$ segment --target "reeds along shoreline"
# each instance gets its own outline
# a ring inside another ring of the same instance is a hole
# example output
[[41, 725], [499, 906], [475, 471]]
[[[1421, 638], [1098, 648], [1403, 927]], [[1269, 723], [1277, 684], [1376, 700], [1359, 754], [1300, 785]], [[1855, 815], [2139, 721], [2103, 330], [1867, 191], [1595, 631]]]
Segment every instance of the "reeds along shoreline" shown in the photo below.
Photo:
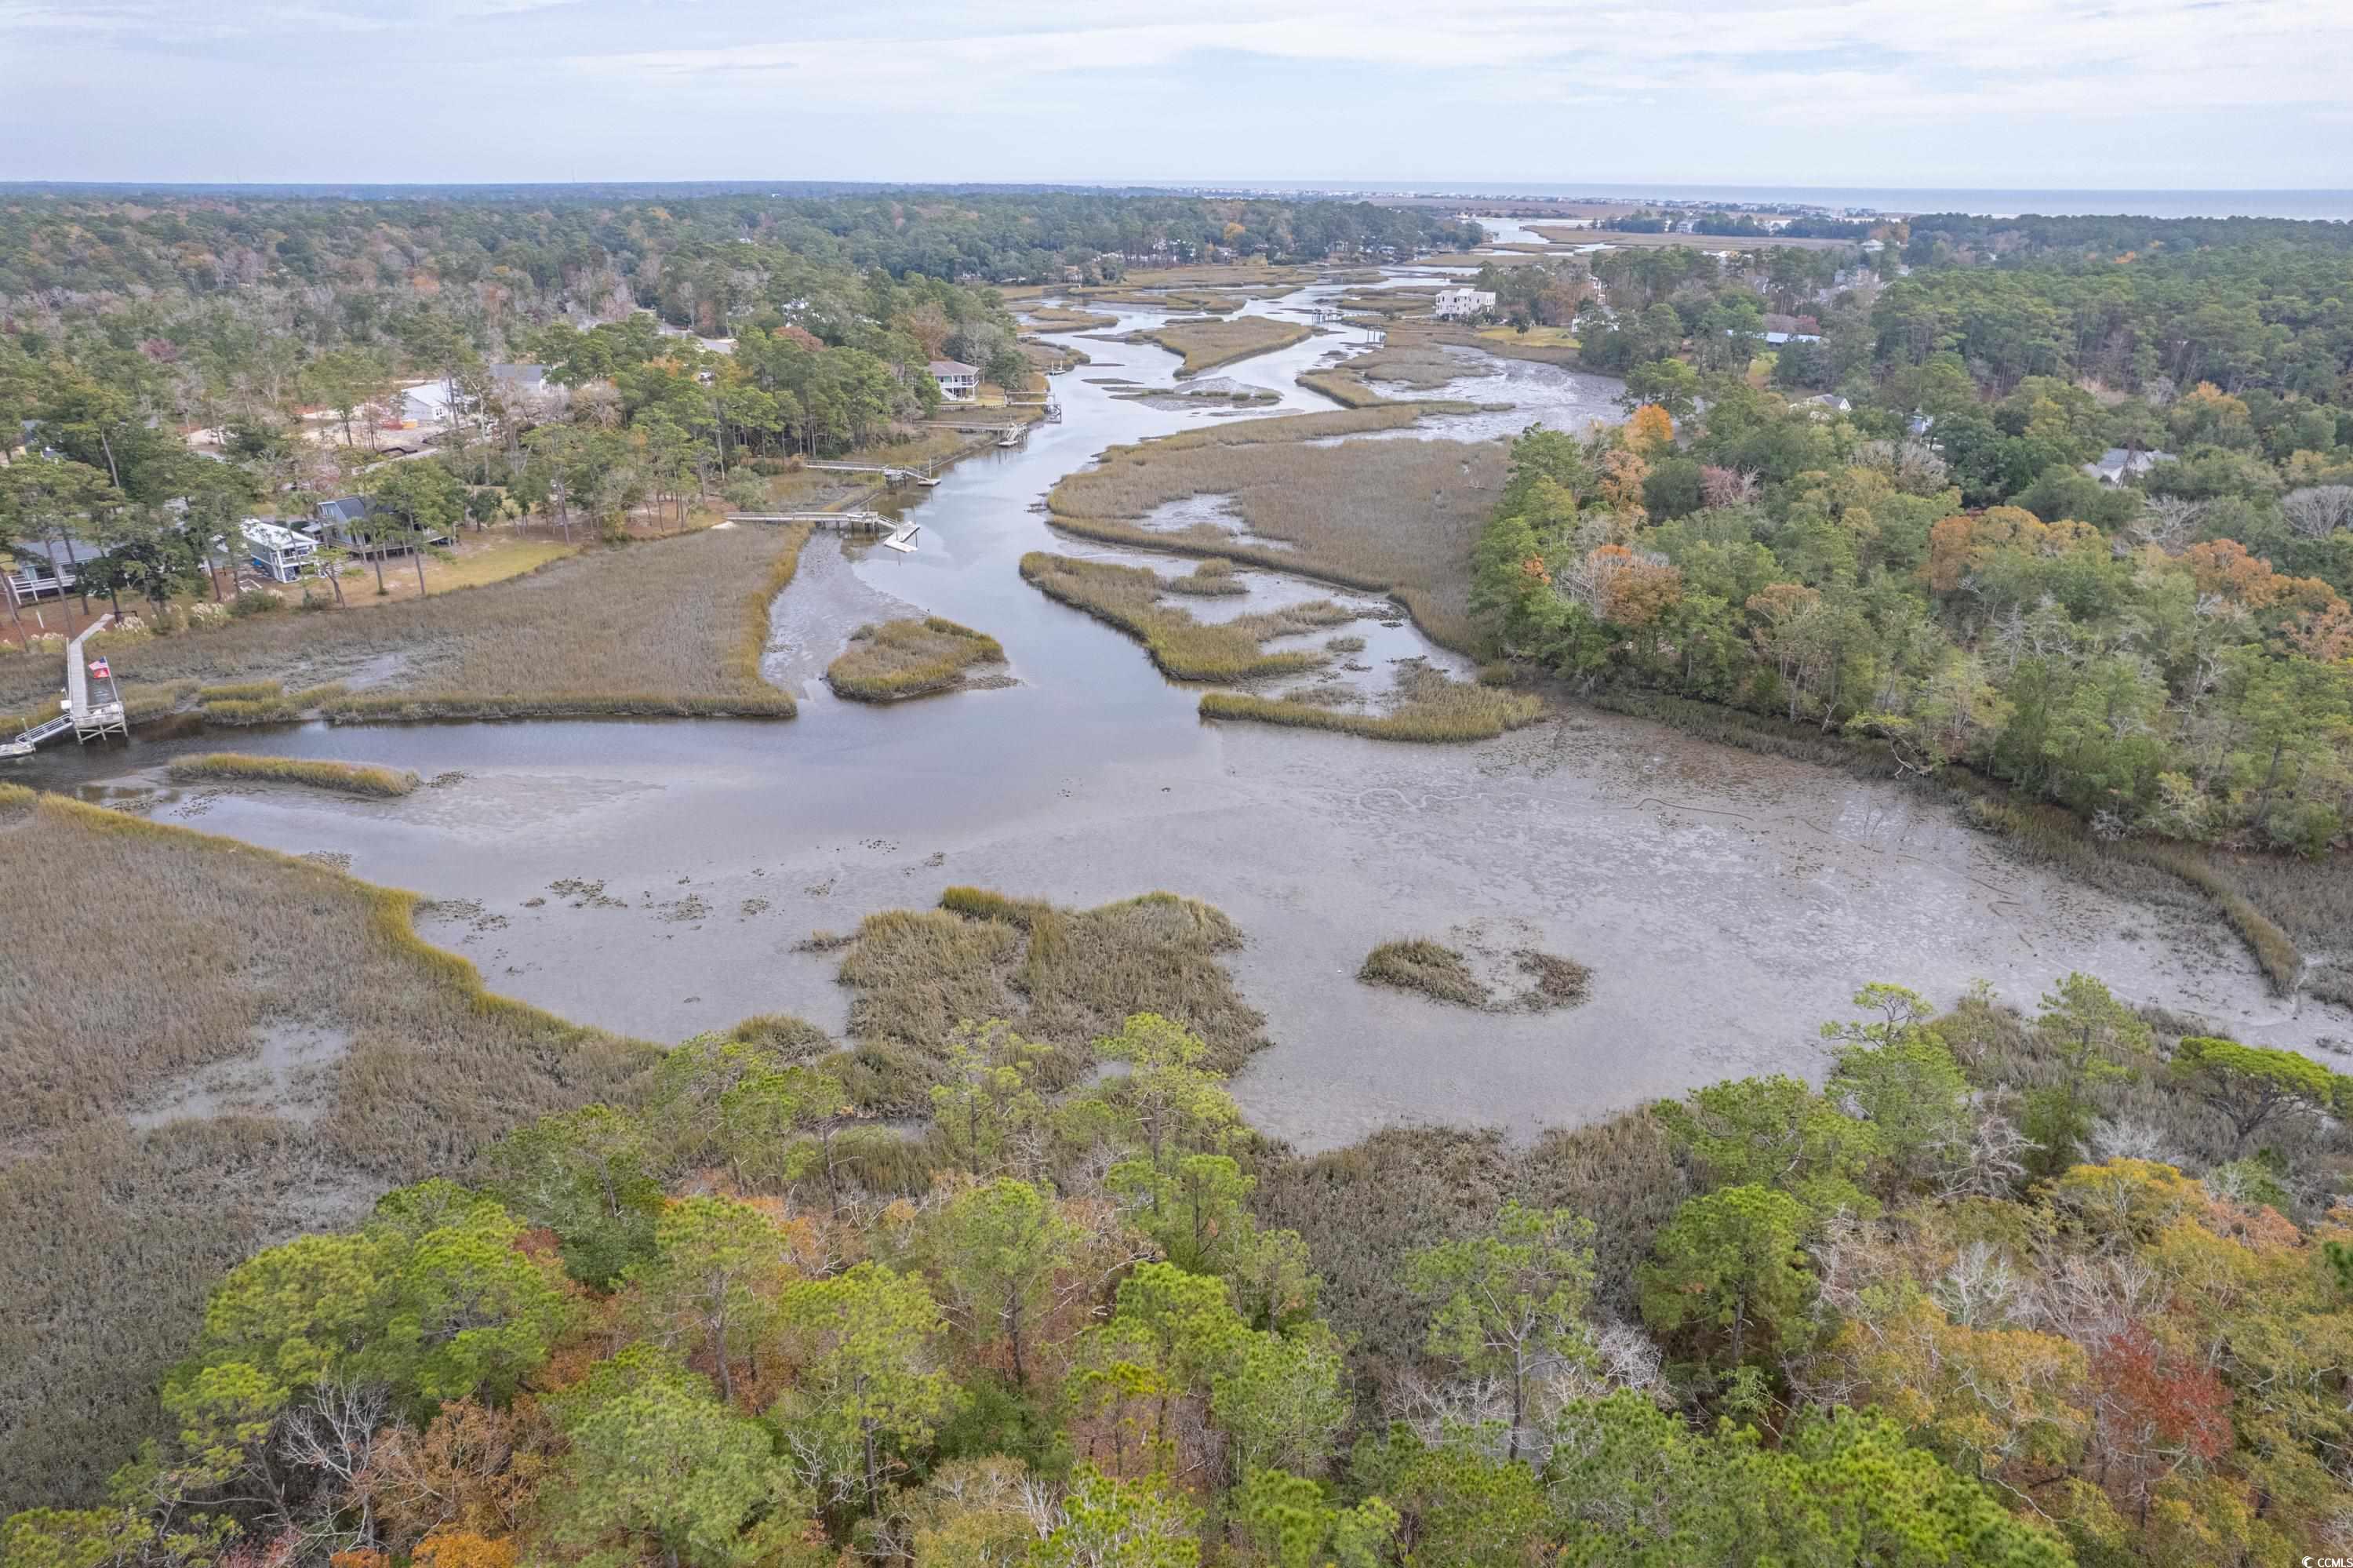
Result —
[[[501, 581], [364, 609], [254, 615], [216, 630], [143, 640], [113, 656], [119, 678], [153, 691], [195, 682], [208, 724], [286, 723], [311, 710], [343, 722], [468, 717], [533, 717], [675, 715], [792, 717], [795, 703], [759, 676], [772, 600], [794, 577], [807, 528], [712, 529], [576, 554]], [[57, 680], [54, 662], [0, 655], [0, 705], [48, 694]]]
[[1213, 692], [1203, 694], [1198, 708], [1202, 719], [1257, 722], [1332, 731], [1378, 739], [1435, 744], [1461, 743], [1488, 739], [1535, 721], [1543, 713], [1541, 700], [1532, 694], [1502, 693], [1487, 688], [1447, 683], [1459, 696], [1411, 699], [1385, 713], [1366, 712], [1238, 693]]
[[882, 702], [941, 692], [961, 685], [974, 666], [1004, 662], [1003, 647], [994, 639], [941, 617], [906, 619], [861, 628], [852, 635], [849, 648], [828, 667], [827, 681], [837, 694], [850, 700]]
[[1145, 329], [1138, 335], [1181, 355], [1182, 362], [1176, 375], [1182, 379], [1234, 361], [1288, 346], [1304, 340], [1312, 334], [1306, 325], [1261, 315], [1172, 321], [1159, 327]]
[[[1334, 438], [1399, 430], [1432, 413], [1467, 408], [1467, 405], [1388, 403], [1365, 408], [1245, 421], [1109, 450], [1098, 466], [1066, 477], [1049, 496], [1054, 525], [1082, 536], [1134, 548], [1227, 559], [1392, 597], [1439, 645], [1461, 652], [1472, 642], [1468, 613], [1471, 550], [1503, 482], [1506, 462], [1501, 443], [1414, 439], [1354, 442]], [[1173, 530], [1144, 525], [1158, 507], [1200, 496], [1226, 496], [1250, 533], [1272, 543], [1260, 544], [1210, 523]]]
[[1022, 577], [1050, 597], [1095, 616], [1142, 641], [1157, 667], [1176, 680], [1231, 681], [1303, 673], [1323, 663], [1324, 654], [1303, 651], [1265, 652], [1261, 645], [1268, 639], [1351, 620], [1356, 613], [1324, 599], [1214, 624], [1201, 624], [1188, 611], [1157, 602], [1167, 585], [1150, 568], [1079, 560], [1045, 552], [1030, 552], [1020, 560]]
[[[0, 874], [13, 891], [9, 960], [26, 982], [5, 1001], [0, 1083], [0, 1294], [18, 1331], [0, 1376], [0, 1499], [98, 1498], [110, 1471], [158, 1428], [154, 1386], [185, 1349], [213, 1281], [259, 1246], [353, 1222], [385, 1188], [436, 1174], [464, 1176], [475, 1153], [505, 1130], [548, 1112], [628, 1097], [654, 1048], [579, 1026], [488, 991], [472, 964], [416, 936], [413, 894], [371, 885], [313, 861], [0, 783]], [[273, 1051], [302, 1051], [300, 1069], [272, 1065]]]
[[168, 766], [167, 776], [177, 781], [227, 780], [295, 784], [353, 795], [379, 798], [396, 798], [412, 793], [420, 782], [417, 774], [375, 766], [328, 760], [256, 756], [232, 753], [216, 753], [179, 758]]

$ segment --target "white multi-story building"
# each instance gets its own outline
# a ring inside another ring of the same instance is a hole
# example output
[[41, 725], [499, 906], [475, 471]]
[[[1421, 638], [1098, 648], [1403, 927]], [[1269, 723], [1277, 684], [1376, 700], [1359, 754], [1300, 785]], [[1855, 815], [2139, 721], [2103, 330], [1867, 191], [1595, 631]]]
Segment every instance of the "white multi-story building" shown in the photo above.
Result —
[[1467, 288], [1440, 289], [1433, 300], [1433, 315], [1440, 320], [1466, 320], [1494, 311], [1498, 296], [1493, 291]]
[[937, 382], [944, 396], [952, 400], [968, 400], [976, 396], [981, 373], [977, 367], [954, 360], [935, 359], [929, 363], [928, 370]]
[[262, 575], [280, 583], [291, 583], [314, 569], [314, 558], [320, 544], [315, 537], [278, 524], [249, 518], [243, 522], [241, 530], [252, 567]]

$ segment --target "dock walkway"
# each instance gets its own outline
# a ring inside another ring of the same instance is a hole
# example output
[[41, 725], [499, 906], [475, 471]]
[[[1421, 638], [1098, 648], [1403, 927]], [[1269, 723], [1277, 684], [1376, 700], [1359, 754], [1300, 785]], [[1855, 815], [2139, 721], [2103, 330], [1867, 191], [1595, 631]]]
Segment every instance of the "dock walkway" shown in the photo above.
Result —
[[110, 625], [113, 616], [104, 615], [68, 643], [65, 655], [67, 696], [58, 715], [25, 729], [14, 739], [0, 743], [0, 759], [30, 756], [38, 747], [70, 731], [80, 743], [110, 734], [129, 735], [125, 711], [116, 682], [111, 673], [94, 677], [83, 654], [84, 641]]

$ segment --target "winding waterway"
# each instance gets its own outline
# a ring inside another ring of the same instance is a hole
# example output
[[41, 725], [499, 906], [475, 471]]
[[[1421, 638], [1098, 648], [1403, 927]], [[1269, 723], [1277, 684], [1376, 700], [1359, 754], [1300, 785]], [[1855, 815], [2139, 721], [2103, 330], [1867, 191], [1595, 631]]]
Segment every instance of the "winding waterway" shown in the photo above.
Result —
[[[2074, 969], [2247, 1038], [2311, 1049], [2353, 1033], [2344, 1013], [2277, 1002], [2227, 932], [2024, 866], [1920, 793], [1709, 745], [1641, 722], [1577, 711], [1480, 747], [1424, 747], [1197, 719], [1197, 690], [1163, 680], [1134, 641], [1029, 588], [1015, 567], [1028, 549], [1134, 559], [1058, 535], [1030, 504], [1104, 448], [1239, 414], [1135, 401], [1104, 380], [1173, 387], [1173, 355], [1095, 335], [1074, 338], [1095, 360], [1053, 382], [1066, 418], [963, 463], [906, 511], [923, 529], [915, 556], [818, 539], [773, 611], [768, 674], [804, 698], [795, 722], [564, 723], [301, 728], [238, 738], [240, 750], [368, 760], [456, 779], [393, 802], [343, 801], [280, 789], [185, 791], [161, 785], [154, 768], [188, 742], [40, 758], [32, 779], [290, 852], [344, 855], [353, 874], [430, 895], [422, 930], [475, 960], [493, 987], [580, 1021], [670, 1041], [759, 1012], [793, 1012], [839, 1030], [847, 1012], [831, 958], [793, 950], [813, 929], [846, 930], [873, 910], [929, 904], [954, 883], [1084, 906], [1164, 887], [1223, 907], [1250, 938], [1232, 967], [1273, 1042], [1236, 1080], [1237, 1097], [1261, 1129], [1320, 1150], [1403, 1121], [1498, 1125], [1523, 1134], [1733, 1075], [1820, 1071], [1815, 1028], [1863, 980], [1896, 980], [1947, 1001], [1979, 976], [2021, 1004]], [[1478, 1016], [1354, 980], [1376, 942], [1460, 929], [1481, 942], [1532, 943], [1593, 967], [1593, 1000], [1552, 1015]], [[882, 708], [833, 701], [818, 676], [852, 627], [909, 608], [947, 616], [999, 638], [1018, 684]], [[1530, 391], [1519, 420], [1600, 401], [1572, 372], [1496, 361], [1465, 365], [1482, 400]], [[1294, 382], [1346, 341], [1325, 334], [1215, 373], [1279, 396], [1257, 411], [1328, 407]], [[1411, 628], [1365, 621], [1367, 664], [1433, 653]], [[1305, 311], [1319, 290], [1250, 305], [1251, 312]], [[1256, 572], [1266, 602], [1307, 589]], [[559, 895], [555, 883], [603, 885], [602, 900]], [[1490, 437], [1517, 424], [1491, 416], [1461, 432]], [[1123, 308], [1121, 333], [1158, 318]]]

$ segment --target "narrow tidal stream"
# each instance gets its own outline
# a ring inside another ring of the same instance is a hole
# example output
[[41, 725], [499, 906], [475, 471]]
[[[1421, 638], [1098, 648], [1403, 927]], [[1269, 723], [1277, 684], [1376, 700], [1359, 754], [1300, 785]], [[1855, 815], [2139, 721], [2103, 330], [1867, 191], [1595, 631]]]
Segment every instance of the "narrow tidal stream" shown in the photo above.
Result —
[[[1223, 907], [1250, 938], [1233, 967], [1273, 1041], [1234, 1084], [1255, 1123], [1305, 1148], [1331, 1148], [1399, 1121], [1496, 1124], [1525, 1134], [1732, 1075], [1820, 1070], [1814, 1028], [1864, 980], [1900, 980], [1947, 1001], [1978, 976], [2022, 1004], [2076, 968], [2245, 1038], [2312, 1049], [2353, 1034], [2344, 1013], [2277, 1002], [2230, 934], [2024, 867], [1920, 794], [1710, 745], [1633, 720], [1576, 712], [1480, 747], [1427, 747], [1197, 720], [1198, 690], [1166, 682], [1130, 639], [1029, 588], [1015, 567], [1026, 550], [1136, 559], [1057, 535], [1029, 506], [1104, 448], [1238, 415], [1123, 399], [1109, 377], [1168, 388], [1176, 358], [1159, 348], [1074, 338], [1095, 359], [1052, 382], [1066, 418], [959, 465], [905, 513], [923, 526], [916, 556], [817, 539], [773, 612], [768, 673], [805, 699], [795, 722], [543, 723], [295, 729], [237, 738], [240, 750], [367, 760], [460, 779], [391, 802], [339, 801], [287, 789], [189, 791], [159, 784], [159, 764], [220, 737], [44, 758], [18, 776], [282, 850], [348, 856], [352, 873], [438, 900], [420, 928], [476, 961], [492, 987], [580, 1021], [668, 1041], [761, 1012], [794, 1012], [839, 1030], [847, 1010], [831, 959], [791, 950], [813, 929], [846, 930], [873, 910], [929, 904], [951, 883], [1085, 906], [1162, 887]], [[1592, 1001], [1546, 1015], [1481, 1016], [1355, 981], [1355, 969], [1377, 942], [1454, 929], [1572, 956], [1594, 969]], [[832, 700], [818, 676], [854, 626], [909, 609], [958, 620], [1001, 640], [1017, 685], [877, 708]], [[1321, 336], [1210, 373], [1281, 395], [1253, 413], [1329, 407], [1293, 383], [1348, 339]], [[1469, 385], [1533, 384], [1519, 422], [1595, 400], [1569, 374], [1516, 363]], [[1364, 621], [1368, 663], [1433, 652], [1414, 630]], [[1298, 582], [1254, 572], [1271, 601], [1305, 592]], [[1326, 291], [1310, 290], [1250, 310], [1295, 312]], [[1123, 308], [1121, 332], [1159, 318]], [[601, 899], [554, 890], [601, 884]]]

